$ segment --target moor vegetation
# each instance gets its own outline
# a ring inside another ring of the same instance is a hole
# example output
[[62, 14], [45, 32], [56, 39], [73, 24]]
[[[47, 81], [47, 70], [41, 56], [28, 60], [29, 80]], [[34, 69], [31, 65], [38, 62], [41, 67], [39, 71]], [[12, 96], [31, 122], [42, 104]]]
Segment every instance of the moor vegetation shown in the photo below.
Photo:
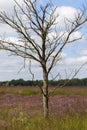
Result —
[[[50, 94], [49, 103], [49, 117], [50, 118], [46, 119], [43, 117], [42, 102], [42, 98], [41, 93], [38, 87], [23, 87], [20, 86], [16, 87], [0, 87], [0, 130], [44, 130], [87, 130], [87, 87], [68, 87], [58, 88], [55, 92]], [[51, 87], [49, 91], [50, 91], [50, 93], [53, 88]]]

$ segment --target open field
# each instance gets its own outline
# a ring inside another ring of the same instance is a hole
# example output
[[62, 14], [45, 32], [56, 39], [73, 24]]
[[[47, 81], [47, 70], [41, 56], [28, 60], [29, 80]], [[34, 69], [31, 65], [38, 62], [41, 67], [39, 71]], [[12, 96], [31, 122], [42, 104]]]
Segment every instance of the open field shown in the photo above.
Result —
[[42, 96], [39, 89], [34, 87], [0, 87], [0, 130], [87, 130], [87, 87], [72, 87], [58, 88], [54, 93], [52, 92], [53, 88], [50, 88], [49, 111], [50, 113], [50, 118], [46, 120], [45, 121], [43, 117], [42, 100]]

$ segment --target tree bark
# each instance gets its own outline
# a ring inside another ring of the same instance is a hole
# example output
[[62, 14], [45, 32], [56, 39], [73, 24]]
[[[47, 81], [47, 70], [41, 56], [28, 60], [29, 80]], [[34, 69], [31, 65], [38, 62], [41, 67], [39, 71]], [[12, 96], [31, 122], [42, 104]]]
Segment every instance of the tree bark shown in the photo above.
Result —
[[48, 118], [49, 114], [49, 104], [48, 106], [49, 101], [48, 88], [48, 75], [46, 71], [44, 69], [43, 72], [43, 108], [44, 114], [44, 118]]

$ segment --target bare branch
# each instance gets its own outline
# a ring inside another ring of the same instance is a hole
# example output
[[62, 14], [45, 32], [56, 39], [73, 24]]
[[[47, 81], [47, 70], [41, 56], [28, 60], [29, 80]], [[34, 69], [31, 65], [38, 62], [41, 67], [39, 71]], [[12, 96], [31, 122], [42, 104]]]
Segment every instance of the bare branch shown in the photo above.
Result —
[[32, 82], [34, 79], [34, 74], [31, 69], [31, 60], [29, 60], [29, 71], [32, 76]]
[[75, 69], [75, 72], [72, 77], [71, 74], [72, 76], [72, 71], [70, 75], [64, 83], [63, 85], [59, 85], [55, 87], [52, 91], [49, 92], [49, 95], [54, 93], [56, 90], [57, 89], [59, 88], [57, 87], [61, 87], [61, 88], [67, 85], [68, 82], [69, 84], [70, 80], [71, 80], [75, 78], [75, 77], [79, 72], [87, 63], [86, 61], [85, 63], [80, 66], [76, 71]]

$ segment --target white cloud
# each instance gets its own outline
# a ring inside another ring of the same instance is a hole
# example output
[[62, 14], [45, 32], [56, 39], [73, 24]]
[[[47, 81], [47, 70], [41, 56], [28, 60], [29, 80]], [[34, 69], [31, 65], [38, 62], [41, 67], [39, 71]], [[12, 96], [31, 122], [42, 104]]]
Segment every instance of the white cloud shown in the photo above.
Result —
[[[82, 33], [78, 31], [74, 32], [70, 35], [68, 42], [69, 42], [74, 40], [81, 42], [84, 38], [83, 36], [82, 38]], [[61, 34], [59, 35], [62, 36], [61, 38], [63, 42], [66, 38], [67, 40], [67, 38], [69, 34], [66, 30], [65, 34], [64, 32], [59, 33]], [[63, 37], [62, 35], [63, 33]], [[78, 39], [79, 39], [80, 40], [78, 40]], [[72, 43], [73, 42], [71, 42], [71, 43]]]
[[[72, 27], [72, 23], [75, 21], [78, 16], [78, 13], [81, 13], [80, 10], [69, 6], [61, 6], [56, 8], [55, 16], [57, 16], [56, 19], [56, 23], [55, 21], [56, 24], [52, 27], [55, 28], [55, 26], [58, 32], [60, 37], [62, 36], [62, 40], [66, 39], [68, 35], [68, 34]], [[70, 36], [69, 41], [73, 41], [74, 39], [78, 39], [82, 37], [83, 38], [79, 40], [79, 43], [81, 40], [81, 43], [83, 39], [84, 39], [83, 34], [79, 29], [78, 31], [74, 31]], [[56, 33], [55, 32], [51, 32], [49, 35], [49, 36], [51, 39], [55, 37], [56, 37]]]
[[66, 65], [73, 65], [78, 64], [82, 64], [86, 62], [87, 62], [87, 56], [82, 56], [80, 57], [76, 57], [78, 58], [73, 57], [75, 58], [71, 57], [67, 57], [64, 62]]
[[15, 29], [13, 29], [7, 25], [5, 24], [0, 23], [0, 37], [10, 37], [14, 36], [15, 37], [17, 35], [15, 31], [13, 30]]
[[[10, 15], [13, 11], [14, 5], [16, 5], [15, 1], [13, 0], [0, 0], [0, 11], [5, 11], [9, 13]], [[23, 1], [22, 0], [18, 0], [17, 1], [17, 2], [21, 3], [21, 6]]]
[[87, 57], [87, 49], [83, 49], [85, 50], [81, 50], [77, 53], [81, 55], [86, 55]]
[[[17, 56], [10, 56], [9, 57], [10, 53], [6, 51], [0, 51], [0, 80], [4, 80], [4, 79], [8, 80], [20, 78], [23, 78], [28, 80], [29, 78], [31, 81], [32, 77], [32, 76], [29, 71], [29, 60], [26, 60], [25, 68], [24, 65], [24, 59]], [[36, 79], [42, 77], [42, 72], [41, 68], [37, 62], [33, 61], [31, 63], [32, 67], [31, 68], [33, 74], [34, 72], [35, 76]]]
[[13, 0], [0, 0], [0, 11], [11, 11], [12, 9], [12, 7], [14, 4]]
[[[57, 7], [57, 9], [56, 9], [55, 17], [58, 14], [58, 17], [56, 21], [58, 27], [62, 29], [66, 29], [66, 27], [69, 27], [70, 22], [69, 21], [73, 22], [76, 19], [76, 16], [78, 11], [76, 8], [70, 7], [69, 6], [61, 6], [61, 7]], [[69, 20], [69, 21], [68, 20]]]
[[68, 55], [64, 52], [62, 52], [61, 55], [62, 58], [66, 58], [67, 56]]
[[[71, 34], [73, 35], [70, 36], [70, 40], [77, 39], [82, 37], [82, 33], [78, 31], [75, 32]], [[80, 38], [80, 40], [81, 40], [81, 39]]]
[[[13, 9], [15, 4], [14, 0], [0, 0], [0, 10], [1, 12], [5, 11], [8, 15], [9, 17], [12, 13], [13, 16]], [[15, 36], [16, 34], [16, 33], [12, 28], [5, 24], [1, 23], [0, 24], [0, 37], [3, 37], [4, 34], [4, 37], [11, 36]], [[16, 0], [19, 2], [21, 2], [21, 0]]]

